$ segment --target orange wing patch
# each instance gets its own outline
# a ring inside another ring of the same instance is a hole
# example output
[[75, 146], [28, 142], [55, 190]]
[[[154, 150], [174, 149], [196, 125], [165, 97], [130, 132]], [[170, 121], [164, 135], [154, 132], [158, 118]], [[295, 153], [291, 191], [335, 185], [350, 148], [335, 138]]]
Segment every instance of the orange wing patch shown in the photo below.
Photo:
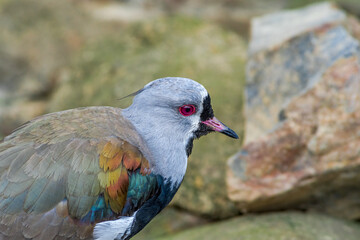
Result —
[[148, 161], [144, 158], [137, 148], [126, 142], [112, 141], [110, 140], [103, 145], [99, 146], [99, 165], [103, 172], [98, 173], [98, 177], [101, 186], [105, 189], [104, 194], [105, 201], [111, 208], [113, 212], [120, 214], [124, 206], [126, 200], [129, 182], [129, 171], [134, 171], [140, 168], [141, 174], [146, 175], [150, 174], [149, 165]]

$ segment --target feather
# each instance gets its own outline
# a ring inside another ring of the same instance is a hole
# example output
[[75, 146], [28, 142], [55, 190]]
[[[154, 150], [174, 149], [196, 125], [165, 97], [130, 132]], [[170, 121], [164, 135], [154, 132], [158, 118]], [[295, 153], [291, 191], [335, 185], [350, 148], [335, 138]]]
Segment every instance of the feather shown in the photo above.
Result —
[[[27, 123], [6, 138], [0, 145], [0, 174], [3, 170], [0, 180], [0, 236], [15, 236], [19, 239], [27, 238], [38, 239], [78, 239], [90, 239], [94, 225], [81, 224], [81, 218], [93, 214], [93, 222], [118, 217], [124, 208], [126, 202], [130, 179], [129, 174], [144, 168], [148, 168], [149, 164], [138, 148], [142, 150], [147, 149], [131, 123], [122, 117], [120, 110], [108, 107], [100, 108], [94, 107], [90, 108], [77, 109], [45, 115]], [[99, 198], [103, 203], [98, 205], [96, 211], [92, 212], [92, 208]], [[129, 143], [137, 143], [136, 148]]]
[[106, 158], [102, 155], [100, 155], [100, 158], [103, 158], [103, 162], [105, 160], [103, 167], [104, 170], [107, 171], [109, 170], [112, 171], [118, 168], [121, 164], [123, 159], [124, 154], [122, 151], [118, 151], [115, 156], [109, 159], [110, 158]]
[[141, 169], [140, 173], [144, 176], [150, 174], [150, 168], [149, 163], [143, 156], [141, 159]]
[[119, 146], [116, 144], [109, 142], [107, 142], [104, 147], [102, 151], [102, 155], [105, 157], [109, 159], [114, 157], [115, 155], [116, 154], [121, 150]]
[[7, 179], [3, 176], [3, 178], [0, 183], [0, 196], [4, 195], [3, 194], [3, 192], [6, 188], [9, 183]]
[[2, 215], [6, 214], [6, 210], [5, 212], [6, 209], [11, 203], [14, 199], [15, 198], [3, 198], [5, 199], [1, 199], [0, 206], [1, 212], [0, 210], [0, 215]]
[[49, 213], [44, 213], [46, 214], [31, 215], [25, 216], [25, 220], [23, 222], [22, 231], [25, 238], [26, 238], [32, 239], [40, 235], [43, 230], [51, 221], [51, 217]]
[[60, 228], [60, 226], [56, 225], [57, 226], [49, 225], [45, 225], [42, 230], [40, 234], [36, 237], [32, 239], [35, 240], [50, 240], [54, 239], [54, 238], [57, 234]]
[[14, 197], [24, 192], [32, 185], [33, 181], [34, 180], [30, 179], [29, 180], [22, 182], [18, 183], [8, 182], [7, 180], [1, 181], [1, 182], [0, 186], [1, 185], [7, 186], [2, 190], [0, 188], [0, 194], [3, 198]]
[[98, 173], [100, 170], [98, 163], [98, 157], [97, 150], [95, 146], [92, 146], [90, 141], [80, 141], [82, 142], [77, 141], [78, 145], [75, 149], [71, 163], [71, 169], [78, 173], [83, 174], [83, 173], [87, 174], [91, 174]]
[[12, 224], [8, 224], [0, 223], [0, 231], [2, 234], [4, 240], [13, 239], [21, 239], [22, 235], [22, 234], [17, 231], [17, 229], [21, 228], [21, 221], [18, 219], [12, 221]]
[[5, 199], [6, 200], [2, 200], [2, 203], [6, 203], [6, 206], [0, 206], [0, 208], [2, 212], [3, 213], [11, 215], [17, 213], [21, 210], [25, 200], [27, 192], [23, 192], [23, 193], [17, 196]]
[[9, 145], [4, 151], [0, 152], [0, 168], [8, 168], [10, 165], [12, 161], [18, 153], [22, 151], [24, 149], [24, 145], [16, 146]]
[[74, 225], [74, 222], [69, 218], [65, 218], [63, 222], [59, 230], [59, 231], [58, 235], [61, 236], [68, 238], [70, 238], [75, 235], [76, 235], [76, 225]]
[[35, 204], [37, 200], [45, 188], [48, 182], [48, 180], [43, 178], [36, 181], [34, 181], [34, 182], [29, 189], [28, 192], [24, 205], [24, 210], [28, 212], [33, 212], [33, 207]]
[[22, 168], [22, 167], [24, 164], [29, 158], [29, 157], [33, 155], [34, 151], [31, 149], [24, 149], [20, 152], [19, 152], [15, 159], [12, 162], [8, 170], [7, 175], [8, 180], [14, 182], [20, 182], [28, 180], [29, 178], [24, 172]]

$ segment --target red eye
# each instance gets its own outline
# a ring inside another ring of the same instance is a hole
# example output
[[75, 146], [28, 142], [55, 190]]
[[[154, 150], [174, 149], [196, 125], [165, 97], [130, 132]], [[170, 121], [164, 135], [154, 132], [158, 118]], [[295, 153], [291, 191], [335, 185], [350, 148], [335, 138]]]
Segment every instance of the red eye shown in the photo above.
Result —
[[196, 111], [196, 109], [194, 105], [184, 105], [179, 108], [179, 112], [184, 116], [189, 116], [195, 113]]

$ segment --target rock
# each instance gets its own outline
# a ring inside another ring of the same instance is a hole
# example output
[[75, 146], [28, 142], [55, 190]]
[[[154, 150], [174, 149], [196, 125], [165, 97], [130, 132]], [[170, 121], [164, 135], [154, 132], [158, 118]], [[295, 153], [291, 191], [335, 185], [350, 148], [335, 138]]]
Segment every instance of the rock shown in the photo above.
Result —
[[93, 16], [98, 19], [102, 21], [113, 21], [128, 22], [147, 21], [158, 17], [164, 14], [160, 10], [156, 9], [151, 9], [151, 11], [146, 7], [142, 4], [139, 6], [135, 6], [137, 5], [132, 1], [127, 4], [116, 2], [110, 2], [106, 4], [102, 3], [98, 4], [99, 3], [90, 2], [86, 4], [91, 5], [91, 7], [87, 6]]
[[280, 13], [269, 14], [252, 20], [252, 30], [251, 41], [249, 45], [249, 52], [251, 55], [264, 50], [269, 51], [274, 50], [282, 45], [282, 44], [295, 37], [305, 33], [309, 30], [318, 29], [327, 25], [336, 25], [345, 19], [345, 13], [337, 9], [331, 4], [324, 2], [325, 3], [310, 5], [300, 10], [284, 11]]
[[346, 22], [345, 21], [345, 26], [347, 30], [351, 35], [352, 36], [358, 40], [360, 40], [360, 24], [358, 19], [352, 16], [348, 16]]
[[[249, 58], [247, 66], [246, 109], [246, 137], [245, 142], [249, 142], [261, 136], [273, 128], [279, 120], [279, 113], [285, 104], [311, 84], [313, 77], [322, 72], [339, 57], [351, 54], [356, 51], [357, 43], [339, 24], [345, 17], [344, 13], [335, 9], [331, 4], [324, 3], [299, 10], [287, 11], [276, 14], [267, 15], [253, 20], [252, 40], [249, 45]], [[303, 21], [303, 16], [307, 16], [308, 21]], [[318, 17], [318, 12], [322, 12], [322, 18]], [[345, 40], [340, 45], [339, 39]]]
[[[360, 142], [360, 76], [359, 43], [347, 33], [336, 17], [333, 23], [326, 21], [325, 25], [311, 24], [308, 29], [289, 38], [275, 49], [271, 40], [269, 46], [254, 52], [249, 61], [248, 68], [247, 105], [247, 125], [246, 132], [247, 143], [240, 152], [230, 159], [227, 180], [229, 196], [242, 211], [262, 211], [289, 208], [314, 209], [345, 218], [360, 219], [360, 185], [360, 153], [358, 149]], [[330, 11], [331, 5], [321, 4], [312, 6], [322, 12], [327, 12], [332, 16], [341, 16]], [[295, 14], [307, 18], [306, 13], [312, 13], [311, 9], [306, 8]], [[276, 19], [292, 23], [281, 17], [274, 15], [273, 27], [277, 28]], [[266, 16], [267, 21], [271, 23], [271, 18]], [[327, 8], [323, 11], [318, 8]], [[317, 26], [313, 30], [311, 26]]]
[[240, 217], [218, 223], [211, 224], [182, 232], [173, 236], [158, 238], [161, 240], [177, 240], [184, 239], [191, 240], [195, 239], [218, 240], [235, 240], [239, 239], [244, 240], [318, 240], [356, 240], [360, 239], [360, 226], [352, 222], [341, 220], [323, 215], [313, 214], [307, 214], [296, 212], [285, 212], [278, 213]]
[[[276, 12], [288, 8], [295, 8], [302, 7], [310, 3], [322, 1], [320, 0], [298, 0], [294, 1], [278, 0], [267, 1], [267, 0], [246, 1], [242, 0], [224, 0], [220, 1], [212, 0], [145, 0], [135, 0], [131, 1], [125, 0], [114, 0], [110, 1], [99, 0], [95, 1], [85, 1], [85, 5], [96, 18], [107, 21], [118, 21], [122, 22], [145, 21], [159, 16], [172, 15], [178, 15], [194, 17], [210, 22], [215, 23], [232, 30], [243, 36], [248, 37], [251, 18], [269, 13]], [[335, 0], [335, 2], [352, 14], [359, 16], [360, 12], [360, 4], [358, 0]]]
[[1, 0], [0, 5], [0, 121], [0, 132], [4, 135], [8, 134], [16, 127], [34, 117], [44, 113], [47, 99], [58, 82], [60, 69], [69, 64], [71, 57], [80, 49], [84, 39], [91, 36], [86, 33], [87, 27], [82, 25], [82, 21], [91, 24], [81, 11], [68, 1], [44, 0]]
[[360, 2], [356, 0], [343, 0], [338, 2], [339, 6], [345, 10], [345, 11], [358, 17], [360, 17]]
[[[99, 3], [91, 4], [90, 11], [96, 18], [107, 21], [118, 21], [122, 22], [147, 21], [159, 16], [165, 16], [178, 15], [201, 19], [213, 23], [219, 24], [238, 33], [242, 36], [248, 36], [250, 18], [267, 13], [277, 11], [288, 5], [286, 0], [274, 0], [270, 2], [265, 0], [248, 1], [238, 0], [227, 0], [223, 1], [207, 0], [165, 0], [146, 0], [128, 1], [124, 1], [109, 1], [105, 5], [103, 1]], [[88, 1], [86, 4], [89, 5]]]
[[[115, 100], [138, 90], [151, 80], [168, 76], [180, 76], [194, 79], [205, 85], [211, 94], [214, 109], [219, 119], [231, 127], [241, 135], [243, 127], [242, 114], [242, 98], [244, 73], [245, 43], [236, 35], [223, 30], [218, 27], [189, 18], [175, 17], [167, 17], [156, 20], [130, 24], [126, 26], [114, 28], [114, 32], [121, 32], [122, 34], [106, 35], [101, 39], [85, 46], [83, 51], [69, 70], [68, 78], [59, 86], [50, 102], [50, 111], [57, 111], [76, 107], [94, 105], [110, 105], [124, 108], [130, 104], [131, 98], [120, 101]], [[216, 134], [195, 142], [194, 150], [189, 161], [187, 174], [183, 183], [173, 202], [177, 207], [212, 218], [221, 218], [236, 215], [237, 211], [232, 202], [228, 200], [225, 185], [226, 167], [225, 160], [233, 152], [240, 147], [241, 141], [235, 141], [220, 134]]]
[[144, 240], [142, 239], [151, 240], [156, 240], [162, 237], [170, 235], [188, 229], [200, 226], [208, 223], [208, 220], [202, 218], [170, 207], [167, 207], [158, 215], [138, 234], [131, 239], [136, 240]]

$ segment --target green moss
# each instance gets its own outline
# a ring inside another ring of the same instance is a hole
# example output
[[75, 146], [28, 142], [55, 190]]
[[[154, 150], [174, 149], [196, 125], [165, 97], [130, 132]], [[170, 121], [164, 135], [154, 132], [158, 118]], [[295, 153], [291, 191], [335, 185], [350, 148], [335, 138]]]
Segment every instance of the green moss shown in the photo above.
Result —
[[217, 240], [219, 239], [226, 240], [287, 240], [355, 240], [360, 239], [360, 226], [352, 222], [336, 219], [322, 215], [291, 212], [289, 213], [281, 213], [253, 216], [240, 217], [230, 220], [204, 226], [185, 231], [175, 235], [162, 238], [160, 240], [176, 240], [185, 239], [189, 240], [196, 239]]

